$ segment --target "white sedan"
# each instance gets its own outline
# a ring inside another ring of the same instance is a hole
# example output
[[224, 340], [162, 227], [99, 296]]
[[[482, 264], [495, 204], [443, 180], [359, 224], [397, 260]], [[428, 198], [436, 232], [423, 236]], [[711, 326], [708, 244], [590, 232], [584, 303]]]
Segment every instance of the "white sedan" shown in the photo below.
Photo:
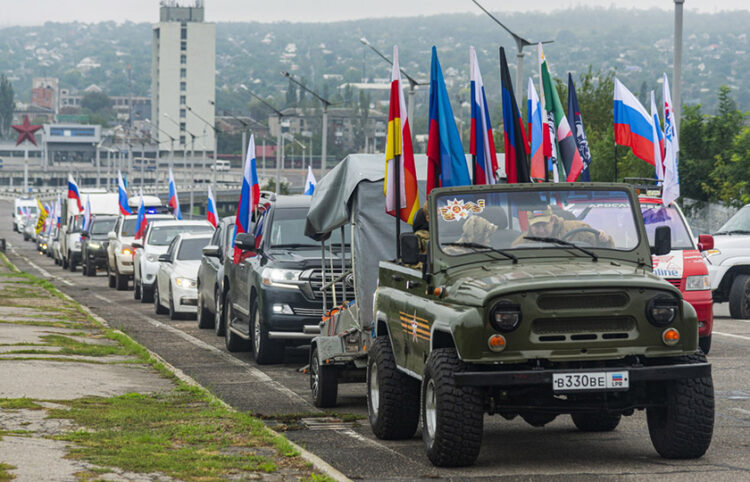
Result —
[[159, 266], [154, 287], [154, 299], [155, 313], [160, 314], [169, 313], [171, 319], [175, 319], [182, 314], [188, 314], [197, 313], [197, 275], [201, 260], [203, 247], [207, 245], [212, 237], [212, 233], [181, 233], [174, 238], [168, 248], [166, 253], [159, 256]]

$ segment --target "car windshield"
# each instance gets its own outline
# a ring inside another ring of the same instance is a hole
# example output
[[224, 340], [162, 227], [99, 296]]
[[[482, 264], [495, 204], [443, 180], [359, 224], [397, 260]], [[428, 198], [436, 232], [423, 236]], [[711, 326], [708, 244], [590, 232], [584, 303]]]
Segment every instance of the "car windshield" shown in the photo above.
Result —
[[550, 249], [559, 247], [566, 242], [579, 246], [630, 251], [639, 244], [638, 230], [631, 200], [626, 191], [608, 190], [541, 190], [515, 191], [501, 192], [480, 192], [443, 194], [437, 198], [437, 235], [441, 250], [450, 255], [461, 255], [479, 251], [485, 247], [503, 251], [524, 248]]
[[687, 226], [683, 221], [676, 208], [672, 206], [666, 207], [660, 204], [653, 204], [641, 203], [641, 209], [650, 245], [654, 245], [654, 235], [656, 227], [665, 226], [669, 226], [671, 233], [671, 245], [673, 250], [686, 250], [695, 249], [692, 237]]
[[200, 260], [202, 256], [202, 248], [208, 245], [210, 238], [208, 237], [201, 237], [203, 238], [190, 239], [186, 239], [182, 241], [177, 257], [178, 260]]
[[121, 233], [121, 237], [133, 237], [137, 230], [136, 224], [137, 218], [130, 218], [128, 219], [124, 219], [122, 224]]
[[[277, 208], [274, 212], [274, 217], [270, 232], [266, 232], [266, 236], [270, 236], [270, 243], [271, 247], [318, 247], [321, 245], [304, 234], [305, 229], [306, 217], [308, 212], [308, 208]], [[328, 242], [334, 246], [340, 246], [341, 242], [341, 232], [337, 229], [332, 232]], [[349, 244], [349, 230], [345, 228], [345, 242]]]
[[94, 219], [90, 232], [93, 235], [105, 235], [114, 229], [116, 218], [111, 218], [109, 219]]
[[750, 234], [750, 205], [746, 205], [738, 211], [718, 230], [716, 234], [731, 233]]
[[181, 233], [186, 232], [192, 233], [209, 232], [213, 231], [213, 227], [209, 225], [173, 225], [169, 226], [154, 226], [151, 230], [147, 240], [147, 244], [158, 246], [166, 246], [170, 244], [174, 237]]
[[18, 206], [17, 209], [17, 214], [21, 215], [27, 213], [32, 215], [36, 215], [38, 211], [37, 210], [37, 206], [33, 205], [29, 205], [31, 206]]

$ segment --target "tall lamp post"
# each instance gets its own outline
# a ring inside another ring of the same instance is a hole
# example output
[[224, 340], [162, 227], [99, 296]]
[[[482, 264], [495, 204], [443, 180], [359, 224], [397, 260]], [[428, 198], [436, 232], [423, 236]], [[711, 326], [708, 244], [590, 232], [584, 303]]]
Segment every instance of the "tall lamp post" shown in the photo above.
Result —
[[[188, 184], [187, 179], [187, 168], [186, 170], [183, 161], [183, 182], [189, 185], [189, 192], [190, 219], [193, 219], [194, 197], [193, 181]], [[190, 170], [190, 176], [193, 177], [195, 157], [194, 156], [194, 148], [196, 135], [190, 131], [183, 129], [191, 138], [191, 148], [190, 155], [191, 161]], [[163, 116], [175, 124], [180, 128], [180, 124], [165, 112], [164, 111]]]
[[277, 146], [276, 167], [275, 184], [275, 193], [279, 195], [280, 179], [280, 174], [281, 164], [283, 161], [283, 149], [281, 149], [282, 143], [281, 125], [284, 114], [255, 93], [250, 90], [243, 84], [239, 86], [277, 115], [278, 119], [277, 140], [276, 142]]
[[[156, 124], [151, 123], [150, 120], [146, 119], [146, 122], [150, 124], [152, 127], [156, 127], [158, 131], [165, 135], [169, 138], [170, 144], [170, 156], [168, 161], [170, 170], [173, 168], [174, 156], [174, 145], [176, 138], [171, 135], [166, 131], [160, 127]], [[157, 139], [160, 136], [156, 135]], [[158, 147], [157, 150], [158, 152]]]
[[310, 89], [305, 85], [293, 77], [289, 72], [283, 71], [281, 74], [295, 84], [318, 99], [323, 104], [322, 133], [321, 160], [321, 177], [325, 175], [326, 171], [327, 151], [327, 132], [328, 124], [327, 120], [328, 108], [331, 104], [331, 102], [321, 96], [316, 92]]
[[[187, 110], [200, 120], [207, 126], [213, 130], [214, 134], [214, 167], [212, 177], [212, 183], [215, 187], [216, 183], [216, 167], [218, 147], [218, 137], [219, 129], [213, 124], [212, 124], [205, 119], [194, 111], [189, 105], [186, 105]], [[203, 167], [205, 170], [205, 165]]]
[[681, 75], [682, 53], [683, 12], [683, 8], [684, 0], [674, 0], [675, 8], [674, 43], [674, 57], [673, 84], [672, 89], [674, 94], [673, 102], [673, 106], [675, 117], [675, 127], [677, 135], [679, 136], [679, 130], [681, 122]]

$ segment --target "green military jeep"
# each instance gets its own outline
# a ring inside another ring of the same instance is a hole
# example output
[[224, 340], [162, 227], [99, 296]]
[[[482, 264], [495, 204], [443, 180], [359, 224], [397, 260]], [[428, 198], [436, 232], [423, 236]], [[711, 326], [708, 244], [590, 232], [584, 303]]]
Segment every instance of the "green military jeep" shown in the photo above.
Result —
[[562, 414], [570, 414], [576, 427], [584, 431], [609, 431], [615, 429], [622, 418], [645, 408], [651, 441], [659, 454], [667, 458], [699, 458], [707, 451], [713, 433], [714, 399], [710, 365], [698, 348], [698, 325], [695, 310], [683, 300], [679, 290], [652, 273], [651, 255], [670, 251], [669, 227], [661, 228], [648, 240], [635, 191], [630, 186], [619, 184], [548, 184], [472, 186], [434, 189], [428, 197], [431, 239], [426, 253], [419, 254], [415, 234], [401, 235], [401, 262], [381, 262], [374, 300], [375, 336], [369, 349], [367, 378], [369, 419], [375, 435], [383, 439], [413, 438], [420, 421], [428, 458], [437, 466], [471, 465], [479, 456], [485, 412], [511, 419], [519, 415], [532, 426], [543, 426]]

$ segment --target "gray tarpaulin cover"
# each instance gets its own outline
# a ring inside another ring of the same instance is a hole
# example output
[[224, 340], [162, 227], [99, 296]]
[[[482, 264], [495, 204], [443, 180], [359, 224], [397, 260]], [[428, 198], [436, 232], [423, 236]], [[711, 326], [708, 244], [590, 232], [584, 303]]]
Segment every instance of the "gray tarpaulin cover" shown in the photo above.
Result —
[[[307, 217], [305, 235], [317, 240], [326, 239], [331, 231], [351, 223], [353, 230], [353, 248], [356, 295], [363, 327], [369, 327], [372, 321], [372, 296], [377, 285], [378, 265], [381, 260], [393, 260], [396, 255], [396, 233], [395, 218], [385, 213], [384, 178], [385, 161], [384, 154], [350, 154], [317, 183]], [[415, 155], [415, 167], [417, 174], [421, 204], [426, 200], [424, 195], [428, 160], [425, 155]], [[411, 225], [401, 222], [401, 232], [412, 232]]]

